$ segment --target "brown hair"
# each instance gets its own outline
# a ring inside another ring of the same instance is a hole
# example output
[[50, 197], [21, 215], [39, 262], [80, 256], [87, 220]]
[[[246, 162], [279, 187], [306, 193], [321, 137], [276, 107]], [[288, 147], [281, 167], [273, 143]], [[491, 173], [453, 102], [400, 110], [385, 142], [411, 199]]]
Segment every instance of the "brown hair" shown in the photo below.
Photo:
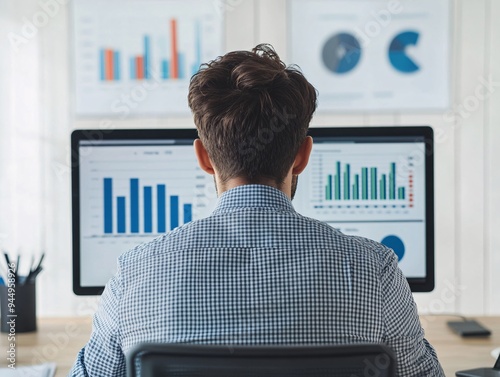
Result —
[[277, 184], [283, 181], [292, 165], [300, 147], [305, 139], [312, 116], [316, 108], [317, 91], [305, 78], [297, 67], [287, 67], [270, 45], [262, 44], [255, 47], [252, 52], [244, 51], [231, 52], [204, 65], [191, 79], [188, 99], [198, 131], [199, 136], [223, 182], [236, 177], [245, 178], [252, 183], [258, 183], [264, 179], [273, 179]]

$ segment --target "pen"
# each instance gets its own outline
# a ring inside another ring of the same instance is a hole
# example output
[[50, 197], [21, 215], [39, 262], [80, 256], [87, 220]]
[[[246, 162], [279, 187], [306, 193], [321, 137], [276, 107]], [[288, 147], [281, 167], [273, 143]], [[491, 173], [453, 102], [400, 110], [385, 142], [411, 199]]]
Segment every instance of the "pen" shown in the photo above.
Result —
[[19, 267], [20, 259], [20, 255], [19, 253], [16, 260], [15, 271], [15, 275], [16, 283], [19, 283]]
[[[7, 252], [5, 250], [4, 252], [4, 256], [7, 263], [7, 278], [9, 275], [10, 270], [11, 272], [11, 264], [10, 259]], [[16, 272], [18, 271], [14, 271], [13, 273], [14, 277], [14, 281], [16, 281], [16, 277], [17, 273]]]
[[43, 268], [41, 265], [45, 256], [45, 253], [42, 253], [42, 255], [38, 264], [36, 268], [34, 269], [30, 269], [30, 271], [24, 282], [25, 284], [34, 281], [37, 275], [40, 273]]
[[25, 284], [29, 282], [32, 276], [35, 271], [36, 270], [31, 269], [30, 270], [24, 281]]
[[29, 267], [28, 274], [25, 278], [23, 282], [23, 284], [25, 284], [29, 282], [31, 276], [35, 269], [34, 262], [35, 264], [35, 258], [34, 253], [31, 257], [31, 261]]
[[5, 250], [4, 252], [5, 259], [6, 261], [8, 266], [10, 266], [10, 260], [7, 252]]
[[[32, 282], [34, 282], [36, 277], [43, 269], [43, 267], [38, 267], [36, 270], [31, 273], [30, 274], [26, 280], [27, 283]], [[29, 277], [29, 282], [28, 280]]]
[[36, 270], [41, 267], [42, 262], [45, 256], [45, 252], [42, 252], [42, 254], [39, 262], [35, 270]]

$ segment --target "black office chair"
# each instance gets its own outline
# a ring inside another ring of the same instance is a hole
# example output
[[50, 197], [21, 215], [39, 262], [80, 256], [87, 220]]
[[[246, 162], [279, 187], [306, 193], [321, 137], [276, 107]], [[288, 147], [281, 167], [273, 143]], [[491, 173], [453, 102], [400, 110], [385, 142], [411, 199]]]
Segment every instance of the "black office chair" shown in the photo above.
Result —
[[246, 377], [388, 377], [395, 376], [396, 366], [396, 359], [391, 349], [384, 345], [370, 344], [331, 346], [218, 346], [183, 344], [139, 344], [126, 354], [128, 377]]

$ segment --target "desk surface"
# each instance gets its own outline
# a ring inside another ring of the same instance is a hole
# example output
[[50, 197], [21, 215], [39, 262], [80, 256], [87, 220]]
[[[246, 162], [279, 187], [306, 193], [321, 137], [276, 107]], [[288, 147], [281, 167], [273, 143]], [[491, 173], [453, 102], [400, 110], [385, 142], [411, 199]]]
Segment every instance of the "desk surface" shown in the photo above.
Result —
[[[51, 362], [55, 362], [57, 366], [56, 377], [66, 376], [72, 365], [79, 350], [88, 341], [91, 329], [91, 318], [47, 318], [38, 320], [38, 332], [26, 334], [17, 334], [17, 366]], [[464, 339], [451, 332], [446, 325], [446, 321], [455, 319], [452, 317], [422, 316], [421, 320], [426, 333], [426, 337], [435, 348], [447, 376], [454, 376], [456, 370], [493, 366], [495, 360], [491, 356], [491, 350], [500, 346], [500, 317], [481, 317], [476, 319], [492, 331], [493, 336], [483, 339]], [[1, 353], [0, 366], [5, 367], [7, 363], [5, 356], [8, 342], [6, 334], [0, 334], [0, 343]]]

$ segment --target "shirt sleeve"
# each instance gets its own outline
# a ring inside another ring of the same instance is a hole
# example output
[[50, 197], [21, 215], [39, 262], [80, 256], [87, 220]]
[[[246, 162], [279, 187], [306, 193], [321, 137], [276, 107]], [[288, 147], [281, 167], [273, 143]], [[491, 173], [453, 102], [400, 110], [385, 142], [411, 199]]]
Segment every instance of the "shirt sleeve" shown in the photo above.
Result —
[[119, 319], [120, 301], [122, 289], [121, 282], [120, 266], [118, 266], [118, 272], [107, 284], [101, 298], [98, 309], [95, 314], [93, 320], [93, 328], [90, 340], [79, 353], [69, 376], [88, 377], [114, 376], [118, 377], [126, 375], [125, 360], [120, 342], [119, 331]]
[[385, 343], [394, 350], [397, 360], [397, 376], [416, 376], [439, 377], [445, 376], [434, 349], [424, 337], [424, 332], [421, 326], [416, 305], [406, 279], [398, 266], [397, 258], [392, 250], [387, 249], [384, 259], [381, 282], [382, 286], [383, 304], [385, 327]]

